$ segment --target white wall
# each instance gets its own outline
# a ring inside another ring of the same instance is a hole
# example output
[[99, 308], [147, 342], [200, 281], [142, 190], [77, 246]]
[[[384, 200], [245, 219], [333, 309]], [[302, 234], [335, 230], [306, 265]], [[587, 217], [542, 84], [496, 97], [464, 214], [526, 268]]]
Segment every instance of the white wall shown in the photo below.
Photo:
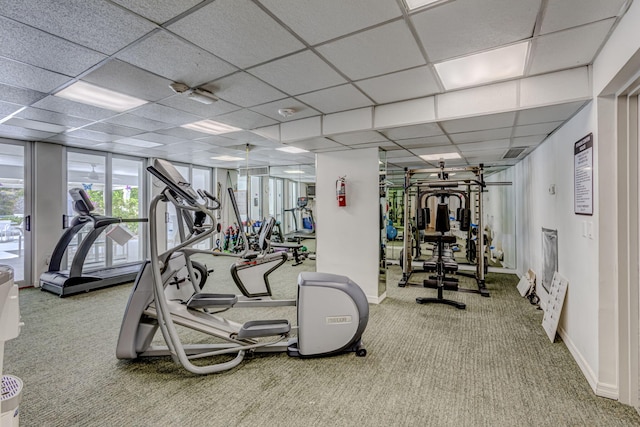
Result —
[[[598, 188], [594, 183], [594, 216], [574, 215], [574, 143], [593, 131], [596, 136], [596, 115], [593, 103], [589, 104], [530, 155], [516, 165], [517, 201], [517, 241], [518, 269], [522, 275], [529, 267], [536, 272], [538, 279], [537, 294], [544, 298], [547, 294], [540, 284], [542, 272], [542, 227], [558, 230], [558, 271], [569, 280], [569, 286], [559, 327], [560, 334], [595, 391], [597, 385], [599, 356], [598, 333], [599, 302], [598, 297]], [[593, 239], [582, 235], [586, 222], [593, 228]], [[594, 166], [597, 165], [598, 140], [594, 137]], [[555, 196], [549, 193], [550, 185], [555, 185]], [[593, 183], [597, 182], [598, 171], [596, 167]]]
[[64, 148], [60, 145], [38, 142], [35, 145], [34, 177], [34, 205], [32, 219], [33, 255], [32, 269], [33, 285], [39, 287], [39, 277], [48, 267], [48, 263], [56, 243], [59, 239], [63, 232], [62, 225], [62, 216], [66, 211], [65, 167], [66, 163]]
[[[379, 173], [378, 148], [363, 149], [326, 153], [317, 153], [316, 158], [316, 206], [318, 221], [316, 233], [317, 237], [317, 271], [336, 274], [345, 275], [358, 284], [364, 291], [369, 301], [375, 303], [380, 302], [378, 295], [379, 223], [379, 212], [377, 208], [379, 200], [378, 185]], [[336, 199], [336, 179], [346, 175], [347, 207], [338, 207]]]

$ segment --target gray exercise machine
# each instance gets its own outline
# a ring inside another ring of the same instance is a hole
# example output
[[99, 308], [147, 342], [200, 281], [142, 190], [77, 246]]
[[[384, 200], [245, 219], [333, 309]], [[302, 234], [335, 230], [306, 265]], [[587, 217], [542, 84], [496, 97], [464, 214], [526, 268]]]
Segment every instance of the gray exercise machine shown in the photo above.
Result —
[[[359, 286], [345, 276], [322, 273], [304, 272], [298, 276], [297, 309], [297, 336], [291, 337], [292, 327], [287, 319], [252, 320], [241, 324], [222, 318], [219, 314], [240, 304], [238, 296], [231, 294], [203, 293], [192, 280], [188, 298], [178, 298], [176, 294], [168, 296], [167, 285], [175, 273], [186, 266], [192, 278], [190, 256], [195, 253], [212, 253], [208, 251], [195, 249], [193, 245], [207, 238], [216, 228], [212, 227], [159, 254], [157, 233], [159, 225], [157, 214], [159, 203], [171, 202], [185, 210], [204, 212], [215, 225], [214, 212], [205, 204], [218, 201], [210, 193], [200, 190], [196, 193], [170, 162], [155, 159], [154, 164], [146, 169], [166, 185], [162, 192], [151, 201], [149, 210], [151, 259], [146, 263], [136, 280], [125, 311], [116, 349], [118, 359], [137, 359], [142, 357], [165, 356], [170, 355], [176, 363], [195, 374], [206, 374], [226, 371], [239, 365], [247, 355], [259, 352], [287, 352], [288, 356], [311, 357], [331, 355], [352, 351], [361, 356], [367, 355], [361, 338], [368, 321], [368, 304], [365, 294]], [[203, 334], [214, 342], [183, 344], [177, 325]], [[155, 345], [151, 342], [159, 329], [167, 345]], [[214, 357], [210, 364], [193, 364], [194, 359]], [[220, 362], [218, 356], [227, 355], [226, 360]]]

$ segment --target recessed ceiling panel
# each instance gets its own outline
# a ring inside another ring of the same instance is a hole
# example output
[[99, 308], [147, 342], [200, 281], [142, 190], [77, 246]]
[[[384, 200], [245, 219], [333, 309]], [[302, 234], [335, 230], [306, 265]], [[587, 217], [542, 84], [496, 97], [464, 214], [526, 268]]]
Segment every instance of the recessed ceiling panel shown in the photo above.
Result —
[[2, 83], [27, 89], [35, 90], [41, 92], [48, 93], [68, 81], [69, 77], [53, 72], [15, 61], [0, 57], [0, 69], [3, 71], [0, 74], [0, 83]]
[[218, 0], [203, 7], [196, 12], [181, 19], [168, 27], [172, 31], [226, 61], [241, 68], [249, 67], [304, 48], [304, 45], [250, 0]]
[[205, 118], [209, 118], [241, 109], [241, 107], [235, 105], [220, 99], [212, 104], [204, 104], [194, 100], [183, 94], [177, 94], [171, 97], [166, 98], [159, 102], [161, 104], [170, 107]]
[[32, 90], [20, 88], [3, 84], [0, 84], [0, 101], [27, 106], [40, 100], [46, 97], [48, 94]]
[[11, 40], [10, 43], [0, 43], [0, 55], [48, 70], [71, 76], [77, 75], [106, 58], [106, 56], [57, 37], [0, 16], [0, 40]]
[[157, 24], [163, 23], [184, 12], [201, 2], [203, 0], [182, 0], [178, 2], [171, 0], [111, 0]]
[[540, 31], [541, 35], [597, 21], [616, 16], [625, 2], [625, 0], [548, 0]]
[[83, 77], [82, 80], [92, 83], [98, 86], [128, 95], [150, 101], [156, 101], [175, 94], [169, 87], [171, 81], [153, 74], [121, 61], [115, 60], [111, 60], [99, 68]]
[[243, 107], [251, 107], [273, 101], [279, 99], [286, 98], [285, 94], [264, 83], [253, 76], [245, 72], [240, 72], [215, 81], [210, 84], [202, 86], [203, 88], [212, 91], [215, 95], [224, 100]]
[[[293, 98], [284, 99], [252, 107], [251, 110], [278, 121], [283, 122], [300, 119], [313, 116], [320, 115], [320, 112], [312, 108]], [[291, 116], [283, 116], [278, 112], [282, 109], [291, 109], [295, 111]]]
[[529, 74], [538, 74], [585, 65], [591, 63], [601, 45], [614, 23], [615, 19], [610, 19], [589, 25], [547, 35], [537, 38], [533, 44], [534, 53]]
[[388, 73], [425, 64], [425, 61], [412, 34], [404, 21], [400, 20], [395, 22], [328, 43], [317, 48], [318, 52], [326, 58], [351, 79], [357, 80]]
[[49, 96], [34, 104], [33, 107], [56, 112], [72, 116], [93, 120], [102, 120], [116, 115], [117, 113], [113, 111], [97, 107], [68, 100], [55, 96]]
[[496, 47], [525, 39], [532, 36], [536, 19], [540, 8], [540, 0], [521, 1], [505, 0], [456, 0], [412, 15], [411, 18], [422, 42], [431, 61], [438, 61]]
[[18, 113], [15, 117], [19, 117], [27, 119], [56, 124], [72, 128], [84, 126], [90, 123], [92, 121], [56, 112], [30, 107]]
[[314, 138], [312, 139], [298, 141], [285, 145], [288, 145], [308, 150], [323, 149], [332, 149], [339, 148], [343, 147], [343, 145], [325, 138]]
[[165, 124], [164, 128], [171, 127], [170, 125], [180, 125], [189, 123], [199, 121], [200, 117], [158, 104], [147, 104], [131, 112], [131, 114], [157, 121], [166, 123]]
[[264, 5], [281, 20], [308, 43], [312, 45], [348, 34], [358, 30], [378, 24], [400, 16], [401, 12], [396, 2], [385, 0], [329, 0], [305, 2], [303, 8], [298, 0], [260, 0]]
[[429, 67], [425, 66], [373, 78], [359, 81], [355, 84], [358, 86], [378, 104], [387, 103], [426, 96], [441, 92], [440, 88], [435, 78], [433, 73]]
[[539, 135], [547, 135], [550, 133], [563, 123], [561, 120], [557, 122], [553, 122], [537, 124], [518, 126], [515, 128], [514, 137], [524, 136]]
[[460, 133], [450, 134], [449, 135], [451, 139], [454, 143], [460, 143], [477, 142], [489, 140], [510, 138], [512, 132], [512, 128], [511, 127], [507, 128], [491, 129], [486, 130]]
[[156, 120], [149, 119], [135, 115], [131, 114], [120, 114], [104, 121], [108, 123], [113, 123], [121, 125], [139, 129], [147, 131], [152, 131], [160, 129], [170, 127], [166, 123]]
[[399, 140], [417, 138], [432, 136], [443, 135], [443, 133], [437, 123], [426, 123], [428, 124], [415, 125], [396, 128], [391, 128], [380, 131], [388, 138], [395, 141]]
[[14, 117], [13, 117], [8, 120], [4, 121], [3, 124], [11, 126], [22, 127], [28, 129], [52, 133], [60, 133], [65, 131], [68, 127], [55, 124], [45, 122], [37, 121]]
[[105, 54], [112, 54], [155, 28], [152, 23], [123, 9], [108, 2], [100, 1], [93, 1], [88, 3], [69, 0], [24, 0], [3, 2], [1, 14], [31, 26], [39, 28], [49, 33]]
[[503, 150], [509, 148], [510, 144], [510, 139], [504, 139], [500, 140], [489, 140], [480, 142], [461, 144], [457, 144], [457, 146], [461, 152], [465, 153], [472, 152], [482, 151], [483, 152], [491, 150]]
[[585, 104], [584, 102], [580, 101], [571, 103], [555, 105], [524, 110], [519, 111], [516, 123], [518, 125], [522, 125], [566, 120]]
[[314, 108], [326, 114], [341, 111], [359, 108], [372, 105], [372, 102], [352, 85], [348, 84], [340, 86], [326, 89], [298, 96], [297, 98]]
[[215, 117], [215, 121], [241, 128], [242, 129], [248, 130], [271, 125], [276, 124], [276, 121], [253, 111], [247, 109], [243, 109]]
[[356, 132], [340, 134], [332, 135], [331, 139], [342, 144], [349, 145], [354, 145], [359, 144], [379, 142], [388, 141], [383, 135], [376, 131], [363, 131], [361, 132]]
[[515, 147], [536, 146], [542, 142], [546, 137], [546, 135], [534, 135], [532, 136], [517, 137], [513, 138], [511, 146]]
[[516, 114], [513, 111], [508, 113], [502, 113], [461, 119], [451, 120], [441, 122], [442, 127], [449, 133], [457, 133], [508, 127], [513, 126]]
[[9, 115], [14, 113], [24, 107], [21, 105], [0, 101], [0, 118], [2, 118]]
[[178, 143], [188, 143], [184, 139], [177, 137], [169, 135], [151, 132], [143, 133], [135, 136], [135, 139], [154, 142], [159, 143], [164, 145]]
[[449, 144], [451, 143], [447, 135], [436, 135], [438, 136], [425, 137], [408, 139], [396, 140], [396, 144], [408, 149], [421, 148], [431, 146], [435, 146]]
[[249, 72], [286, 93], [293, 95], [309, 92], [328, 87], [343, 84], [347, 81], [317, 55], [309, 50], [305, 51], [250, 69]]
[[98, 122], [88, 126], [84, 127], [84, 129], [99, 132], [107, 133], [111, 135], [118, 136], [124, 136], [128, 137], [142, 133], [139, 129], [116, 125], [111, 123]]
[[202, 49], [183, 41], [166, 31], [159, 31], [151, 36], [117, 54], [117, 58], [141, 68], [171, 80], [184, 83], [191, 87], [197, 86], [235, 72], [237, 68], [223, 61]]
[[106, 142], [110, 142], [119, 137], [117, 136], [104, 133], [87, 130], [83, 128], [84, 129], [72, 130], [65, 134], [72, 136], [70, 137], [95, 141]]

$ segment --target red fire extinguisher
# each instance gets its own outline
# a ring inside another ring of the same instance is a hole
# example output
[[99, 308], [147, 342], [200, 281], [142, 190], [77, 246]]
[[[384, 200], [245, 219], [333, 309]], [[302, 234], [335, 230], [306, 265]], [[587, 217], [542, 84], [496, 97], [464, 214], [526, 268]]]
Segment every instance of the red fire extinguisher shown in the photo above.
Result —
[[339, 178], [336, 182], [336, 195], [339, 208], [340, 207], [345, 207], [346, 205], [346, 176], [344, 176]]

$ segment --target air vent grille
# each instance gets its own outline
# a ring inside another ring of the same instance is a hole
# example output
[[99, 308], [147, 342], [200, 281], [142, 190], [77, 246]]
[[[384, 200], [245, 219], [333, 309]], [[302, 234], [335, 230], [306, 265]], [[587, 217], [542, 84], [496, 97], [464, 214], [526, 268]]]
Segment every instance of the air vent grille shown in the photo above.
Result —
[[525, 151], [526, 147], [513, 147], [515, 148], [510, 148], [507, 152], [503, 157], [503, 159], [514, 159], [518, 157]]
[[246, 168], [238, 170], [241, 176], [246, 176], [248, 171], [248, 175], [253, 176], [269, 176], [269, 167], [265, 166], [266, 167], [258, 167], [246, 169]]

